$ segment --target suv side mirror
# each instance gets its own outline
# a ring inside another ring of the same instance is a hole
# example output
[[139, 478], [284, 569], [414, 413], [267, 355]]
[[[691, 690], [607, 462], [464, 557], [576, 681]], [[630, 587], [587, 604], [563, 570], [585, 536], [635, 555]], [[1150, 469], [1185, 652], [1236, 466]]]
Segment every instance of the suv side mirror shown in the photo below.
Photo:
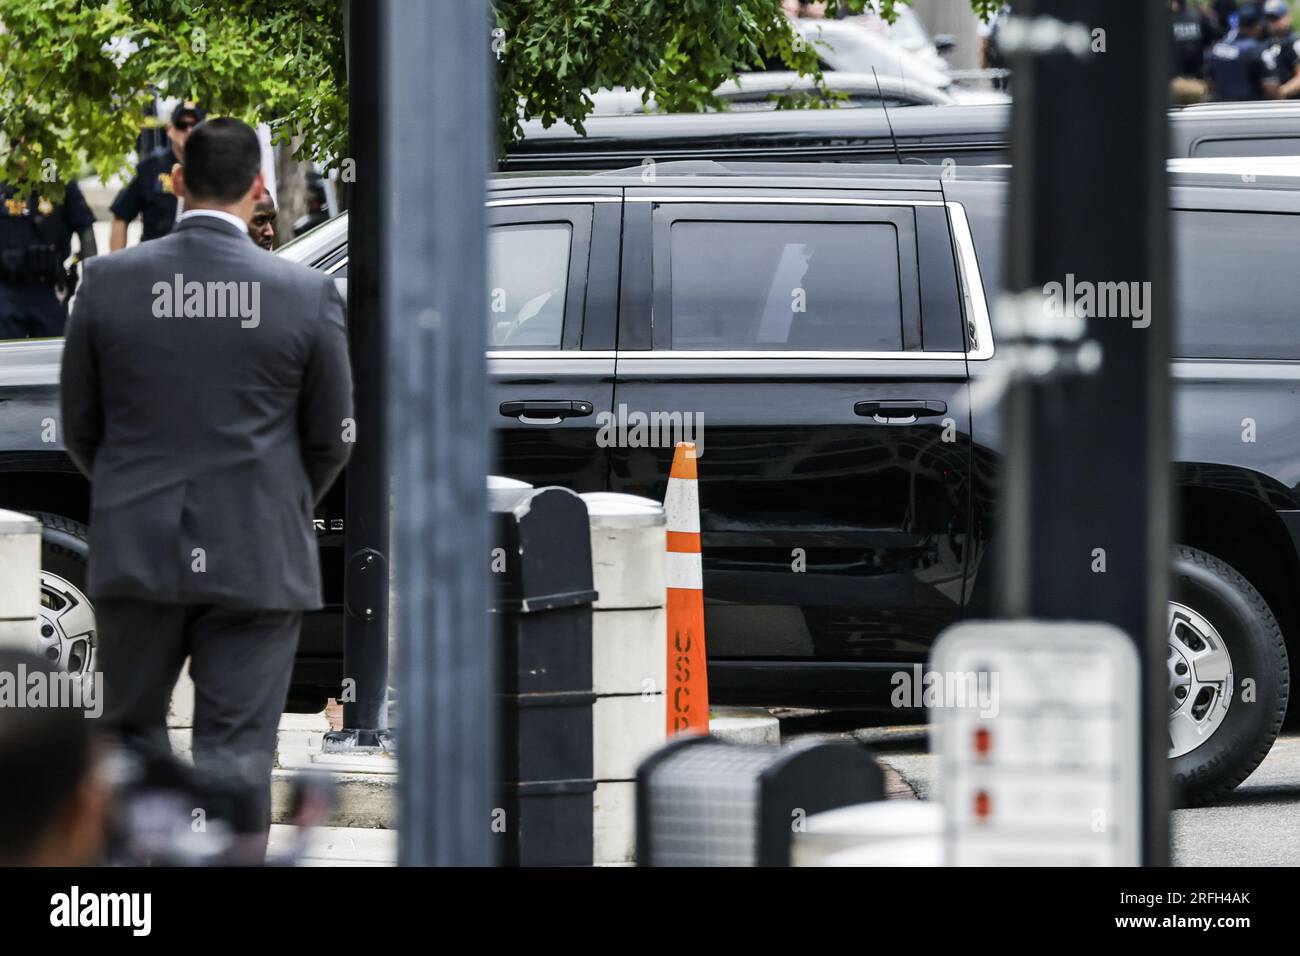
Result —
[[936, 35], [933, 39], [936, 50], [941, 54], [945, 55], [956, 48], [957, 42], [954, 36], [947, 34]]

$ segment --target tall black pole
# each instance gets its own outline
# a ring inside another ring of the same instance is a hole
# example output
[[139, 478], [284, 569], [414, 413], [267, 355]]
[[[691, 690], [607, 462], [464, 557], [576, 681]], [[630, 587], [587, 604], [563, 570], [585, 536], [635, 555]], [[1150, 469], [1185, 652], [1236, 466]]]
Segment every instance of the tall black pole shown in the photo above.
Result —
[[[1109, 622], [1134, 639], [1140, 661], [1142, 861], [1148, 866], [1168, 863], [1168, 739], [1164, 664], [1170, 503], [1168, 363], [1172, 314], [1166, 177], [1169, 8], [1163, 2], [1115, 3], [1111, 0], [1017, 0], [1014, 23], [1000, 28], [1013, 62], [1012, 184], [1007, 285], [1010, 296], [998, 311], [1014, 327], [1042, 304], [1048, 282], [1150, 282], [1149, 315], [1143, 319], [1087, 317], [1081, 334], [1028, 334], [1014, 346], [1058, 349], [1063, 366], [1041, 377], [1026, 373], [1012, 383], [1007, 403], [1001, 610], [1003, 617]], [[1103, 549], [1105, 572], [1098, 572], [1098, 549]]]
[[487, 618], [488, 528], [486, 493], [490, 415], [486, 385], [485, 185], [490, 157], [489, 30], [485, 0], [450, 3], [404, 3], [380, 2], [382, 29], [382, 194], [380, 205], [384, 255], [383, 312], [391, 343], [388, 371], [389, 449], [395, 483], [395, 554], [398, 647], [400, 763], [399, 792], [400, 860], [404, 865], [484, 865], [493, 862], [493, 816], [496, 774], [495, 752], [494, 645]]
[[346, 13], [349, 97], [349, 150], [355, 174], [346, 186], [349, 191], [348, 331], [355, 386], [355, 447], [346, 473], [343, 731], [326, 734], [323, 750], [330, 751], [387, 748], [389, 488], [383, 383], [386, 356], [385, 333], [380, 310], [380, 268], [384, 238], [379, 227], [379, 208], [382, 192], [378, 115], [380, 55], [379, 15], [375, 3], [348, 3]]

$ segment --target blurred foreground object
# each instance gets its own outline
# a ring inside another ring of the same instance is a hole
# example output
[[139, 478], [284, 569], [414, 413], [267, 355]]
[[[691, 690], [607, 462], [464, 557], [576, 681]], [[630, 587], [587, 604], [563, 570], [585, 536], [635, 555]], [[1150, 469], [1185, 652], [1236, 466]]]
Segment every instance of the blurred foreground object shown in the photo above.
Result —
[[884, 799], [884, 772], [864, 747], [849, 743], [803, 742], [786, 748], [735, 746], [701, 735], [683, 735], [671, 741], [642, 764], [637, 775], [637, 863], [642, 866], [784, 866], [790, 863], [792, 834], [804, 828], [809, 816], [839, 807]]
[[805, 829], [794, 833], [791, 852], [791, 865], [802, 867], [870, 866], [940, 866], [943, 860], [941, 839], [943, 812], [938, 804], [927, 801], [900, 799], [860, 804], [827, 811], [809, 817]]
[[949, 865], [998, 866], [1136, 866], [1139, 862], [1139, 771], [1138, 658], [1132, 641], [1112, 625], [1096, 623], [966, 622], [946, 630], [934, 647], [930, 674], [942, 680], [940, 705], [929, 710], [938, 730], [933, 743], [940, 760], [939, 790], [945, 817], [945, 859]]
[[199, 767], [138, 740], [114, 753], [108, 763], [115, 796], [109, 860], [113, 865], [222, 866], [294, 865], [306, 850], [312, 828], [327, 824], [334, 807], [334, 783], [328, 774], [297, 774], [293, 780], [291, 824], [298, 830], [288, 850], [274, 857], [266, 856], [266, 833], [262, 816], [262, 780], [237, 759], [208, 759]]
[[[67, 694], [82, 678], [59, 671], [51, 662], [24, 651], [0, 647], [0, 782], [0, 866], [88, 866], [99, 862], [104, 840], [108, 807], [108, 789], [98, 769], [89, 702]], [[46, 691], [38, 701], [30, 696], [38, 683]]]

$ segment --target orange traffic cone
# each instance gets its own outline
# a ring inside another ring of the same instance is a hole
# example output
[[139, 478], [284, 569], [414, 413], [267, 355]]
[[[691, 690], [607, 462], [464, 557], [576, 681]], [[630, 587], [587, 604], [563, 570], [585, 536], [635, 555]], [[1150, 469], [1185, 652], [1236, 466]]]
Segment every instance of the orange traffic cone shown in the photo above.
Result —
[[685, 731], [708, 732], [709, 727], [698, 487], [695, 443], [679, 442], [676, 446], [666, 495], [667, 539], [666, 593], [668, 666], [667, 711], [667, 731], [669, 735]]

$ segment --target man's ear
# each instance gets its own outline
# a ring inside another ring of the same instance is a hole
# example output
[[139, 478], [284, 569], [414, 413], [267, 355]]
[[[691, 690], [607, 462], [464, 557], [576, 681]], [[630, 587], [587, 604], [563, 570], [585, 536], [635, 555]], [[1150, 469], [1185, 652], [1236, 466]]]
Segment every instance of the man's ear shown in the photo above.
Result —
[[254, 204], [260, 202], [266, 194], [265, 181], [264, 175], [260, 170], [255, 176], [249, 197]]
[[172, 188], [175, 195], [182, 199], [186, 199], [187, 195], [182, 164], [178, 163], [173, 166], [171, 174], [172, 178]]

